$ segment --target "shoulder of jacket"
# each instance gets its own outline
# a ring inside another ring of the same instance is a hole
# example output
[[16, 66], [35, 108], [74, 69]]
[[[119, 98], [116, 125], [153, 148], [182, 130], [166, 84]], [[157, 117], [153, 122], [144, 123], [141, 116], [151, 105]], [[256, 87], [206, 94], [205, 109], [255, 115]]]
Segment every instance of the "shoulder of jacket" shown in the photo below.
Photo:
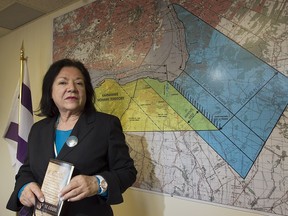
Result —
[[45, 125], [49, 125], [51, 123], [56, 122], [56, 118], [45, 118], [41, 119], [33, 124], [33, 127], [38, 127], [42, 125], [44, 126]]

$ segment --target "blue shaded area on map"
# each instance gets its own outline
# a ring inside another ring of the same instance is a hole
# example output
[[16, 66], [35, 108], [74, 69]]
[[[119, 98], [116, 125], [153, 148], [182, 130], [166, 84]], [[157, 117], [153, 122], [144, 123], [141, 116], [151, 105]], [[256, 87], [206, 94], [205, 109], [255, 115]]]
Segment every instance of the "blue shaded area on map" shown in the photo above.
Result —
[[172, 84], [180, 93], [216, 126], [218, 130], [214, 131], [196, 131], [242, 178], [245, 178], [263, 147], [265, 143], [286, 107], [288, 102], [288, 78], [237, 44], [233, 41], [198, 18], [185, 9], [178, 5], [173, 5], [179, 20], [183, 23], [185, 30], [186, 44], [189, 57], [184, 71]]

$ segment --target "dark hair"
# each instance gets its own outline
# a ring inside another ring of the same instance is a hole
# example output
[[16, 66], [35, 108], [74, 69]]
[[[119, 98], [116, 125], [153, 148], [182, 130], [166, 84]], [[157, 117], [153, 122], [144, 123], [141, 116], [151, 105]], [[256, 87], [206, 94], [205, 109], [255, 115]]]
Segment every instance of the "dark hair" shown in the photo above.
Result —
[[39, 108], [36, 112], [38, 112], [38, 116], [54, 117], [55, 116], [59, 115], [59, 111], [52, 98], [52, 86], [56, 77], [59, 73], [62, 68], [65, 67], [74, 67], [80, 70], [80, 71], [84, 78], [85, 87], [86, 95], [86, 104], [85, 104], [83, 112], [95, 111], [96, 110], [94, 105], [95, 101], [95, 96], [93, 87], [91, 82], [91, 78], [88, 71], [84, 65], [84, 64], [79, 61], [70, 59], [63, 59], [55, 62], [50, 66], [44, 77], [42, 87], [42, 96], [40, 101]]

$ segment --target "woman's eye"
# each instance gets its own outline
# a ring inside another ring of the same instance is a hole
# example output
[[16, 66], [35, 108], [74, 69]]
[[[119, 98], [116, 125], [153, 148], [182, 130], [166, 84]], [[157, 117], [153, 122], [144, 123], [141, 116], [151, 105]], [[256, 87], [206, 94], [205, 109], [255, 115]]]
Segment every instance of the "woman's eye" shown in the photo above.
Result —
[[76, 82], [77, 85], [82, 86], [85, 84], [82, 82]]

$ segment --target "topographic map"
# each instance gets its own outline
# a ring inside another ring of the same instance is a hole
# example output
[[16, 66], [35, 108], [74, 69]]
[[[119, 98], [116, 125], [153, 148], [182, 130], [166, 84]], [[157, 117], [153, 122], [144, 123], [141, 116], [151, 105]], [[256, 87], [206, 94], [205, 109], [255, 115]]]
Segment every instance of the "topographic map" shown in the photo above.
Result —
[[137, 180], [134, 187], [145, 190], [252, 210], [279, 215], [288, 215], [288, 77], [288, 2], [283, 0], [213, 0], [209, 1], [193, 0], [185, 1], [151, 0], [103, 1], [96, 1], [54, 19], [53, 46], [53, 59], [57, 60], [66, 57], [78, 59], [84, 62], [89, 69], [97, 97], [96, 106], [97, 110], [113, 114], [120, 118], [138, 173]]

